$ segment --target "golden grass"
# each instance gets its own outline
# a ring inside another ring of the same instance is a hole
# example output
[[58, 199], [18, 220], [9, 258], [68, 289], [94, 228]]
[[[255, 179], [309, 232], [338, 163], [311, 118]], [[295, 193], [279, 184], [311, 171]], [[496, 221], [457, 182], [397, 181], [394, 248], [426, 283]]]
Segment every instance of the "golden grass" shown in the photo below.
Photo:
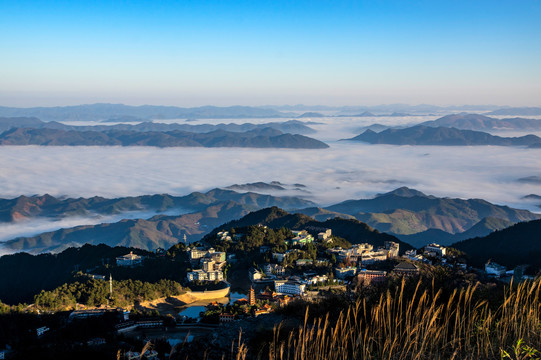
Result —
[[310, 321], [306, 312], [303, 326], [292, 332], [284, 339], [281, 325], [275, 327], [273, 338], [269, 345], [268, 359], [273, 360], [324, 360], [369, 359], [403, 360], [440, 359], [500, 359], [504, 351], [512, 349], [519, 339], [529, 346], [539, 349], [541, 345], [541, 279], [510, 286], [506, 289], [503, 304], [494, 311], [486, 301], [474, 301], [475, 286], [455, 290], [446, 302], [440, 300], [441, 292], [433, 288], [422, 292], [419, 282], [412, 298], [404, 296], [405, 280], [393, 295], [389, 292], [382, 294], [374, 306], [367, 307], [365, 301], [358, 301], [340, 314], [336, 321], [331, 321], [328, 316]]

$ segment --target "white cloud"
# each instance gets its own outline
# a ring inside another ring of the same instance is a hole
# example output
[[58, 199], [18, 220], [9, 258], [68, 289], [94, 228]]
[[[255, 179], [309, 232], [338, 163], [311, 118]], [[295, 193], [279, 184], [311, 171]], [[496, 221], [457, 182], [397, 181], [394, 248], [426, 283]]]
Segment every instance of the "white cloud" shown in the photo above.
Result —
[[[104, 223], [112, 223], [117, 222], [123, 219], [147, 219], [158, 214], [154, 212], [144, 211], [137, 211], [133, 212], [126, 212], [121, 214], [109, 215], [100, 215], [96, 214], [92, 216], [77, 216], [66, 218], [56, 219], [40, 217], [23, 220], [11, 223], [0, 223], [0, 242], [6, 241], [18, 237], [34, 236], [41, 233], [53, 231], [64, 228], [69, 228], [81, 225], [94, 225]], [[173, 215], [188, 213], [189, 210], [179, 209], [169, 210], [160, 214]]]
[[[402, 186], [409, 186], [429, 194], [440, 196], [467, 198], [482, 198], [494, 203], [540, 211], [533, 202], [520, 199], [525, 195], [533, 193], [541, 194], [541, 185], [516, 182], [518, 178], [541, 174], [541, 150], [515, 147], [479, 146], [465, 147], [409, 146], [373, 145], [335, 140], [356, 135], [355, 129], [373, 122], [392, 124], [425, 121], [430, 118], [338, 118], [312, 119], [326, 124], [314, 126], [321, 131], [315, 136], [330, 143], [330, 149], [314, 150], [222, 148], [88, 147], [0, 146], [0, 198], [49, 193], [56, 196], [89, 197], [97, 195], [111, 197], [163, 193], [179, 195], [242, 183], [276, 180], [286, 184], [302, 183], [308, 186], [309, 193], [297, 193], [323, 205], [327, 205], [348, 199], [364, 198]], [[0, 227], [4, 240], [9, 236], [89, 223], [86, 219], [65, 219], [61, 223], [39, 222], [10, 228]]]

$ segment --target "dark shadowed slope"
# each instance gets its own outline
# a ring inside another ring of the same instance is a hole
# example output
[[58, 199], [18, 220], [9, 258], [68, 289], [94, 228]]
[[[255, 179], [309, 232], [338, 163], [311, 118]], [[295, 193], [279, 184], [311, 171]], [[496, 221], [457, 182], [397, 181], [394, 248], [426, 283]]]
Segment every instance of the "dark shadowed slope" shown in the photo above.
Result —
[[481, 267], [490, 259], [500, 264], [510, 267], [523, 264], [529, 264], [537, 269], [541, 269], [541, 220], [519, 223], [502, 230], [496, 231], [485, 237], [469, 239], [455, 244], [452, 246], [467, 253], [473, 266]]

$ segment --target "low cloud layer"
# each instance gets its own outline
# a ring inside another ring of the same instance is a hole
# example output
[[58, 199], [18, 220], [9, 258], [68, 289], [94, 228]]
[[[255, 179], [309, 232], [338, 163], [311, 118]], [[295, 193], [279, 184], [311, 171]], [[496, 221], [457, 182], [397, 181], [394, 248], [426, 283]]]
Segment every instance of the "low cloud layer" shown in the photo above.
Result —
[[214, 149], [184, 148], [163, 149], [140, 147], [1, 147], [0, 197], [49, 193], [56, 196], [90, 197], [96, 195], [110, 197], [162, 193], [178, 195], [241, 183], [276, 180], [285, 183], [301, 183], [307, 185], [312, 200], [322, 204], [328, 204], [351, 198], [366, 197], [404, 185], [438, 196], [475, 197], [484, 198], [492, 202], [520, 206], [524, 195], [541, 192], [540, 185], [517, 182], [518, 178], [541, 175], [541, 150], [496, 146], [461, 147], [370, 145], [350, 142], [333, 142], [330, 149], [318, 150], [247, 149], [229, 148]]
[[[140, 211], [126, 213], [105, 216], [101, 215], [88, 216], [84, 217], [78, 216], [60, 219], [55, 219], [40, 217], [19, 221], [12, 223], [0, 223], [0, 243], [18, 237], [34, 236], [41, 233], [53, 231], [65, 228], [69, 228], [81, 225], [94, 225], [104, 223], [112, 223], [117, 222], [123, 219], [147, 219], [158, 214], [154, 212]], [[174, 215], [178, 215], [188, 213], [188, 210], [178, 209], [176, 210], [170, 210], [159, 214]]]
[[[541, 194], [541, 184], [518, 182], [519, 178], [541, 176], [541, 150], [512, 147], [483, 146], [465, 147], [371, 145], [337, 140], [356, 135], [354, 129], [368, 124], [377, 119], [314, 119], [326, 123], [313, 126], [320, 132], [314, 137], [328, 142], [331, 148], [319, 150], [208, 148], [96, 147], [68, 147], [0, 146], [0, 197], [9, 198], [18, 196], [48, 193], [55, 196], [86, 197], [96, 196], [112, 197], [164, 193], [178, 195], [236, 184], [277, 181], [288, 184], [300, 183], [306, 185], [309, 192], [288, 192], [286, 194], [303, 196], [324, 206], [348, 199], [367, 198], [405, 185], [433, 195], [466, 198], [482, 198], [494, 203], [540, 211], [536, 203], [521, 198], [528, 194]], [[95, 223], [86, 218], [30, 224], [1, 228], [2, 239], [70, 226]], [[378, 118], [378, 122], [389, 125], [426, 121], [431, 117], [390, 119]], [[114, 219], [100, 219], [99, 223]], [[276, 195], [286, 195], [280, 191]]]

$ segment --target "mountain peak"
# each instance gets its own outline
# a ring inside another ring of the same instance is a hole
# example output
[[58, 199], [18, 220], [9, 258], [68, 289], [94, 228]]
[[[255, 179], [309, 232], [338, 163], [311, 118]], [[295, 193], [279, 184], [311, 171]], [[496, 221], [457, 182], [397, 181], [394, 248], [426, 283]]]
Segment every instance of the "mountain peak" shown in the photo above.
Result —
[[403, 197], [416, 197], [414, 196], [423, 197], [428, 197], [427, 195], [417, 190], [409, 188], [405, 186], [396, 189], [390, 192], [382, 194], [379, 194], [375, 197], [378, 197], [388, 195], [393, 195]]

